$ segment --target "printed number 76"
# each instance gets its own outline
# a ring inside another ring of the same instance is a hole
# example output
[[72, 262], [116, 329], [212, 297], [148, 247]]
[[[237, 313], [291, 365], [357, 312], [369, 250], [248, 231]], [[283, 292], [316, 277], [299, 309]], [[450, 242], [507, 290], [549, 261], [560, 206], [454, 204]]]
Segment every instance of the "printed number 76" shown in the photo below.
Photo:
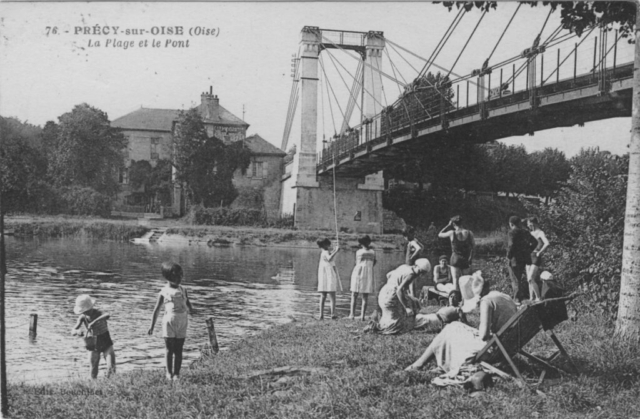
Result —
[[54, 27], [47, 26], [46, 29], [46, 35], [49, 36], [50, 34], [54, 34], [54, 35], [58, 33], [58, 28], [54, 26]]

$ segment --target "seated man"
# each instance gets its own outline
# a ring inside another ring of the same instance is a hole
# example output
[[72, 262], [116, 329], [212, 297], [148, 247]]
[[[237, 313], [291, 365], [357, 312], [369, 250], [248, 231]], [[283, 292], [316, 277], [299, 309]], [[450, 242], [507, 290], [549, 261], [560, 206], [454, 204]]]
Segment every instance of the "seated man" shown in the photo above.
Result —
[[435, 288], [439, 291], [449, 293], [455, 289], [452, 278], [451, 270], [447, 262], [447, 256], [443, 255], [439, 257], [439, 264], [435, 266], [433, 273], [434, 281], [436, 283]]

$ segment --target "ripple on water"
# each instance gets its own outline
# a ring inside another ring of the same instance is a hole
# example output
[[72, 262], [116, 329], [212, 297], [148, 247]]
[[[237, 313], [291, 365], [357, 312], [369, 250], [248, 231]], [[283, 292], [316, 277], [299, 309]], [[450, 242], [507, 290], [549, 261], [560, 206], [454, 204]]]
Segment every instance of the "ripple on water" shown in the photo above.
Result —
[[[185, 247], [137, 246], [127, 243], [66, 239], [32, 240], [7, 237], [8, 272], [6, 286], [7, 363], [9, 381], [40, 382], [88, 377], [88, 353], [84, 348], [83, 340], [69, 334], [78, 317], [72, 312], [76, 297], [80, 294], [88, 294], [97, 299], [96, 308], [110, 313], [109, 327], [116, 353], [119, 372], [143, 368], [162, 368], [164, 363], [164, 346], [160, 324], [156, 325], [153, 336], [147, 334], [159, 290], [165, 284], [160, 275], [161, 261], [172, 260], [182, 265], [185, 272], [185, 284], [196, 311], [190, 318], [184, 357], [186, 365], [199, 356], [199, 348], [208, 340], [205, 320], [212, 315], [222, 351], [241, 338], [297, 317], [317, 315], [316, 275], [319, 253], [315, 250], [305, 249], [212, 247]], [[337, 262], [345, 292], [338, 293], [337, 308], [346, 315], [349, 303], [349, 279], [356, 253], [347, 250], [339, 255]], [[402, 262], [401, 253], [379, 253], [376, 268], [378, 276]], [[30, 313], [38, 313], [38, 335], [32, 339], [28, 334]], [[100, 375], [105, 374], [103, 361]]]

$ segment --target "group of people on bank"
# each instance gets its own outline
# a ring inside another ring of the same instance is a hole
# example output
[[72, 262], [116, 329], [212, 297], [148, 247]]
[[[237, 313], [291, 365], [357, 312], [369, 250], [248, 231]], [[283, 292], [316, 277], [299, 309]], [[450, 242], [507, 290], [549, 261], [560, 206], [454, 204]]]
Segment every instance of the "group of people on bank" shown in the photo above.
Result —
[[[424, 256], [425, 247], [415, 236], [414, 231], [409, 229], [404, 232], [407, 242], [404, 263], [386, 274], [387, 281], [378, 292], [378, 307], [372, 321], [364, 330], [385, 334], [399, 334], [415, 329], [426, 329], [433, 332], [440, 332], [418, 360], [409, 366], [408, 370], [420, 368], [432, 359], [445, 371], [455, 376], [460, 367], [477, 353], [486, 343], [517, 311], [518, 307], [524, 300], [529, 299], [533, 302], [541, 300], [540, 271], [542, 255], [550, 244], [535, 218], [528, 219], [526, 229], [519, 217], [513, 216], [509, 218], [508, 268], [512, 284], [513, 296], [490, 290], [491, 283], [479, 270], [472, 273], [473, 259], [475, 252], [475, 239], [473, 233], [464, 227], [460, 216], [454, 216], [438, 234], [438, 238], [449, 239], [451, 246], [451, 257], [441, 256], [432, 271], [430, 261]], [[368, 295], [374, 291], [374, 275], [375, 253], [371, 248], [371, 239], [366, 235], [358, 240], [361, 247], [356, 254], [356, 263], [351, 276], [351, 308], [349, 317], [353, 319], [357, 295], [362, 295], [363, 302], [361, 316], [364, 321]], [[339, 277], [333, 261], [340, 247], [330, 250], [331, 242], [327, 239], [317, 241], [322, 250], [318, 275], [318, 290], [320, 294], [320, 319], [324, 318], [324, 304], [328, 293], [331, 303], [331, 316], [335, 318], [335, 293], [340, 285]], [[420, 313], [421, 303], [419, 292], [423, 290], [423, 278], [432, 272], [436, 290], [447, 293], [450, 304], [431, 314]], [[478, 329], [467, 324], [466, 316], [474, 311], [478, 313], [480, 319]], [[542, 279], [550, 279], [551, 275], [545, 271]]]

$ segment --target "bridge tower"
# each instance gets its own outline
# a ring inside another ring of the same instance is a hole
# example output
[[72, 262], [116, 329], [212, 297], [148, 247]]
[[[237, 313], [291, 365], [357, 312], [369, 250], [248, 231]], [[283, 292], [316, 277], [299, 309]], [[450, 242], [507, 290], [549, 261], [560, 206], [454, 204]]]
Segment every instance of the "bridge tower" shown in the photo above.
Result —
[[300, 74], [301, 135], [290, 167], [286, 170], [291, 176], [283, 181], [281, 204], [282, 214], [293, 213], [296, 227], [305, 230], [335, 230], [334, 219], [337, 213], [338, 225], [340, 229], [359, 233], [382, 234], [383, 225], [382, 192], [385, 186], [381, 172], [364, 177], [353, 178], [337, 175], [335, 185], [336, 210], [334, 213], [334, 185], [332, 176], [317, 176], [317, 169], [319, 140], [318, 135], [318, 102], [319, 56], [323, 49], [332, 48], [357, 51], [364, 60], [364, 88], [362, 100], [363, 117], [370, 118], [381, 112], [382, 83], [380, 74], [377, 70], [381, 70], [382, 51], [385, 44], [381, 32], [358, 32], [326, 30], [315, 27], [303, 27], [300, 37]]

